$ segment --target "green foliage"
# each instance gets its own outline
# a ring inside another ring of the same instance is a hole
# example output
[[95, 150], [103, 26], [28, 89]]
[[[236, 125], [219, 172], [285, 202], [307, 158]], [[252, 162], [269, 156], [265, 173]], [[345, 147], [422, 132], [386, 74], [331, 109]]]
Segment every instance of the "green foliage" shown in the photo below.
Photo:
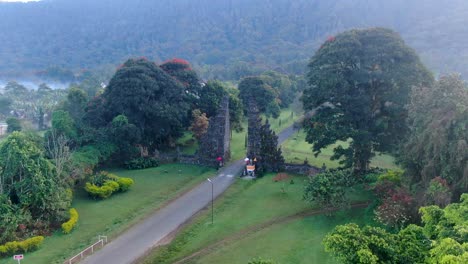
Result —
[[200, 97], [197, 103], [198, 108], [203, 112], [207, 114], [207, 117], [211, 117], [216, 115], [222, 100], [227, 94], [227, 88], [219, 81], [208, 81], [201, 89]]
[[183, 86], [188, 97], [194, 107], [197, 108], [197, 100], [203, 96], [202, 89], [199, 78], [196, 72], [193, 70], [188, 62], [182, 59], [177, 59], [177, 58], [165, 62], [159, 66], [164, 70], [164, 71], [174, 78]]
[[96, 198], [105, 199], [110, 197], [114, 193], [119, 191], [124, 192], [128, 190], [135, 182], [130, 178], [125, 178], [119, 177], [113, 174], [103, 171], [101, 171], [92, 176], [89, 181], [85, 183], [85, 189], [91, 197]]
[[244, 111], [250, 108], [249, 104], [252, 102], [256, 105], [261, 113], [264, 113], [268, 116], [272, 116], [275, 118], [279, 117], [280, 109], [278, 103], [278, 95], [277, 91], [267, 84], [259, 77], [246, 77], [240, 81], [238, 88], [240, 92], [239, 96], [241, 99], [244, 107]]
[[9, 118], [6, 119], [7, 126], [8, 124], [7, 131], [9, 133], [11, 133], [15, 131], [21, 131], [22, 129], [21, 123], [19, 119], [11, 117]]
[[85, 188], [86, 192], [92, 197], [95, 198], [99, 198], [104, 199], [108, 198], [115, 192], [119, 189], [119, 185], [117, 182], [108, 180], [102, 186], [98, 186], [94, 184], [87, 182], [86, 181]]
[[395, 234], [376, 227], [366, 226], [361, 228], [355, 224], [349, 224], [336, 227], [334, 231], [328, 234], [323, 242], [327, 251], [344, 263], [448, 263], [458, 264], [466, 263], [468, 255], [468, 233], [466, 229], [468, 225], [468, 194], [463, 194], [460, 203], [453, 203], [442, 209], [436, 206], [421, 207], [420, 211], [422, 215], [423, 226], [410, 225]]
[[133, 179], [129, 178], [120, 177], [117, 180], [118, 185], [119, 183], [119, 191], [124, 192], [128, 190], [134, 183]]
[[31, 238], [30, 238], [23, 241], [17, 241], [9, 242], [3, 245], [0, 245], [0, 256], [4, 257], [9, 256], [20, 253], [25, 253], [33, 251], [38, 249], [43, 242], [44, 238], [43, 236], [36, 236]]
[[129, 161], [125, 163], [126, 168], [130, 170], [135, 170], [148, 168], [155, 167], [159, 166], [159, 161], [156, 159], [152, 157], [141, 157]]
[[426, 199], [429, 204], [434, 204], [441, 207], [444, 207], [450, 203], [451, 198], [452, 194], [446, 180], [440, 177], [436, 177], [430, 181], [429, 186], [426, 191]]
[[139, 154], [136, 146], [135, 148], [136, 143], [140, 141], [141, 137], [139, 129], [134, 125], [129, 123], [128, 118], [124, 115], [117, 115], [112, 121], [110, 127], [110, 139], [112, 143], [116, 146], [117, 150], [114, 154], [114, 158], [121, 163], [125, 161], [133, 158]]
[[102, 114], [105, 121], [109, 122], [117, 116], [124, 114], [127, 118], [129, 123], [135, 125], [141, 136], [141, 142], [138, 143], [151, 147], [161, 146], [169, 144], [174, 139], [182, 135], [182, 129], [187, 122], [190, 104], [186, 94], [184, 86], [176, 79], [171, 76], [155, 64], [144, 59], [130, 59], [115, 73], [110, 82], [103, 95], [103, 107], [107, 110]]
[[284, 169], [284, 159], [282, 155], [281, 147], [278, 147], [278, 138], [275, 133], [275, 132], [270, 129], [270, 125], [268, 121], [260, 127], [260, 159], [256, 174], [259, 176], [266, 172], [278, 172]]
[[76, 140], [77, 138], [77, 129], [74, 121], [70, 115], [67, 111], [59, 110], [52, 113], [52, 128], [56, 131], [58, 135], [62, 135], [70, 139], [71, 140]]
[[439, 241], [438, 241], [436, 245], [430, 250], [430, 258], [428, 262], [430, 264], [458, 264], [467, 263], [468, 259], [468, 243], [461, 244], [455, 240], [451, 238], [445, 238]]
[[458, 74], [441, 77], [434, 85], [413, 89], [409, 109], [409, 120], [411, 132], [402, 147], [399, 158], [406, 170], [410, 184], [420, 184], [425, 190], [433, 178], [439, 176], [447, 181], [448, 185], [454, 190], [457, 196], [468, 190], [468, 132], [468, 87]]
[[406, 121], [407, 111], [405, 107], [409, 100], [410, 88], [415, 85], [430, 84], [433, 80], [431, 75], [421, 63], [415, 52], [405, 44], [398, 34], [391, 30], [379, 28], [362, 30], [350, 30], [330, 38], [319, 48], [309, 63], [308, 81], [310, 86], [304, 90], [302, 99], [305, 110], [315, 110], [315, 114], [306, 120], [304, 126], [307, 133], [307, 141], [314, 144], [313, 148], [316, 155], [323, 149], [339, 140], [344, 141], [351, 139], [350, 148], [336, 147], [333, 159], [338, 159], [344, 156], [343, 165], [352, 166], [357, 170], [367, 170], [371, 159], [376, 151], [387, 152], [394, 150], [395, 144], [401, 141], [407, 130]]
[[33, 218], [50, 222], [60, 221], [64, 216], [64, 212], [69, 208], [71, 201], [65, 187], [54, 173], [55, 171], [50, 161], [45, 158], [43, 151], [39, 142], [31, 136], [18, 132], [14, 132], [0, 144], [0, 181], [2, 184], [0, 190], [0, 195], [6, 195], [11, 202], [26, 210], [31, 214]]
[[402, 179], [403, 173], [402, 171], [394, 170], [388, 170], [387, 172], [378, 176], [378, 182], [382, 182], [386, 181], [391, 182], [397, 185], [400, 185]]
[[305, 80], [303, 76], [296, 77], [294, 76], [289, 76], [273, 71], [268, 71], [263, 73], [259, 76], [263, 81], [277, 91], [279, 102], [280, 108], [287, 108], [294, 100], [298, 92], [302, 91], [307, 85]]
[[64, 110], [68, 112], [70, 116], [74, 121], [75, 123], [79, 124], [81, 123], [84, 116], [86, 106], [88, 101], [88, 97], [86, 93], [82, 90], [76, 87], [73, 87], [68, 90], [67, 99], [64, 103]]
[[61, 225], [63, 234], [67, 234], [70, 233], [75, 226], [78, 221], [79, 217], [79, 215], [76, 209], [75, 208], [71, 208], [69, 211], [70, 216], [69, 220]]
[[[114, 69], [119, 60], [137, 54], [150, 57], [156, 61], [162, 61], [176, 54], [190, 58], [205, 79], [224, 79], [237, 80], [243, 77], [258, 74], [269, 69], [298, 74], [302, 74], [307, 63], [306, 57], [310, 51], [318, 48], [324, 37], [347, 28], [353, 28], [376, 24], [394, 28], [408, 36], [408, 40], [437, 72], [453, 71], [467, 73], [465, 59], [468, 50], [455, 44], [465, 40], [464, 28], [459, 24], [465, 17], [463, 1], [451, 1], [447, 3], [435, 0], [391, 1], [383, 9], [381, 1], [349, 0], [336, 0], [333, 5], [319, 0], [296, 0], [294, 6], [288, 7], [283, 0], [262, 1], [253, 6], [250, 2], [221, 0], [212, 5], [212, 0], [200, 0], [197, 5], [187, 5], [183, 1], [168, 2], [152, 1], [130, 4], [125, 0], [114, 0], [111, 7], [105, 2], [86, 0], [80, 4], [68, 1], [60, 1], [51, 6], [44, 2], [35, 3], [33, 10], [25, 9], [22, 3], [10, 4], [2, 9], [4, 42], [0, 49], [3, 59], [0, 65], [0, 71], [11, 74], [46, 70], [44, 77], [60, 79], [75, 80], [73, 74], [62, 68], [77, 69], [103, 67]], [[75, 31], [74, 38], [68, 35], [78, 23], [82, 31]], [[116, 29], [115, 25], [124, 20], [128, 20], [124, 27]], [[181, 23], [173, 24], [173, 18], [184, 19]], [[105, 39], [100, 37], [102, 32], [107, 32]], [[96, 10], [108, 10], [104, 14]], [[56, 17], [47, 14], [62, 14]], [[52, 62], [60, 67], [50, 66]], [[40, 25], [35, 22], [39, 20], [43, 21]]]
[[15, 233], [19, 224], [24, 220], [23, 214], [17, 212], [21, 212], [21, 210], [18, 206], [12, 203], [8, 196], [4, 194], [0, 194], [0, 244], [9, 241], [15, 240]]
[[380, 228], [367, 226], [361, 229], [358, 225], [352, 223], [344, 225], [337, 226], [334, 231], [327, 235], [323, 241], [325, 246], [325, 250], [331, 253], [339, 260], [344, 263], [393, 263], [395, 256], [397, 253], [396, 245], [397, 239], [395, 235], [391, 234]]
[[345, 207], [349, 201], [346, 195], [348, 189], [357, 183], [357, 177], [349, 170], [328, 170], [320, 173], [311, 178], [305, 189], [304, 196], [303, 198], [309, 202], [318, 204], [324, 207]]

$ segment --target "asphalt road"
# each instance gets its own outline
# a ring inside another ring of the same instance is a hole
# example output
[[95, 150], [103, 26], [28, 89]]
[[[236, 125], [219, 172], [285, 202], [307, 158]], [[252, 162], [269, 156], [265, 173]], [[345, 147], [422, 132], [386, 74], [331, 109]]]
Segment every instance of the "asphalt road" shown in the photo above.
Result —
[[[196, 213], [210, 204], [211, 200], [211, 182], [205, 181], [199, 185], [144, 220], [140, 223], [132, 227], [109, 243], [103, 248], [92, 255], [84, 259], [81, 263], [92, 264], [128, 264], [132, 263], [152, 249], [157, 243], [192, 217]], [[213, 192], [215, 198], [221, 194], [235, 181], [236, 177], [240, 175], [244, 165], [243, 160], [238, 160], [220, 170], [216, 176], [211, 178], [213, 185]], [[295, 129], [288, 127], [278, 135], [278, 140], [280, 144], [293, 134]]]

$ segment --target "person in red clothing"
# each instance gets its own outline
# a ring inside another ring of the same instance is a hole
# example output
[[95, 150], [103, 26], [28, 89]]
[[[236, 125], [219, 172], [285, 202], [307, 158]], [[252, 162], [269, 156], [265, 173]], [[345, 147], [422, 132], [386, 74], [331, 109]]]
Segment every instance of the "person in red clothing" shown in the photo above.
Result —
[[223, 162], [223, 158], [220, 156], [216, 158], [217, 161], [219, 165], [219, 167], [222, 167], [224, 165]]

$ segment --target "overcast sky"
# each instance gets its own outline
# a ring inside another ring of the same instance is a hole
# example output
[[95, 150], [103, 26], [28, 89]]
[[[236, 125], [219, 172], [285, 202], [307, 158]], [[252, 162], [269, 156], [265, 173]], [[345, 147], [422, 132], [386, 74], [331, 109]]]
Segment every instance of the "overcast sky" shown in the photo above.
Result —
[[41, 0], [0, 0], [0, 2], [36, 2]]

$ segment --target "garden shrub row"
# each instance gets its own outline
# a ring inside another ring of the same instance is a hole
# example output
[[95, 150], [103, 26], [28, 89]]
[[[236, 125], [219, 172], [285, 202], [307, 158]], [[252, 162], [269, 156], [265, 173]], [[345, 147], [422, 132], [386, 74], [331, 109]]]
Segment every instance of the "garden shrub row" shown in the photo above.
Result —
[[115, 175], [105, 172], [101, 172], [93, 176], [90, 181], [85, 183], [85, 189], [89, 195], [95, 198], [105, 199], [109, 197], [116, 192], [124, 192], [128, 190], [135, 182], [130, 178], [119, 177]]
[[129, 161], [125, 163], [126, 168], [130, 170], [143, 169], [148, 168], [155, 167], [159, 166], [159, 161], [156, 159], [152, 157], [141, 157]]
[[71, 208], [69, 211], [70, 215], [70, 219], [66, 222], [61, 225], [63, 233], [67, 234], [71, 232], [72, 228], [73, 229], [77, 222], [79, 217], [77, 210], [75, 208]]
[[14, 254], [30, 252], [38, 249], [43, 242], [44, 238], [43, 236], [37, 236], [25, 240], [23, 241], [16, 241], [8, 242], [3, 245], [0, 245], [0, 256], [4, 257], [14, 255]]

